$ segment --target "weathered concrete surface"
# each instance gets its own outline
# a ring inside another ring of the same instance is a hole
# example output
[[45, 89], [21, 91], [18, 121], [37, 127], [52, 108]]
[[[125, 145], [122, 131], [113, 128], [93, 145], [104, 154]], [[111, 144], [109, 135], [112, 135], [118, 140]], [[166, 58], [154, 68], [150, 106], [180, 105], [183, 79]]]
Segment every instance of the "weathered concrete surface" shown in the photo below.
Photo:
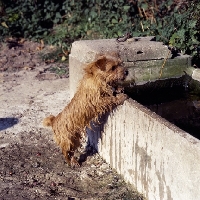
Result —
[[[194, 69], [191, 66], [191, 57], [189, 56], [182, 56], [184, 55], [176, 57], [173, 59], [167, 59], [166, 62], [162, 59], [158, 60], [153, 60], [129, 62], [124, 62], [125, 66], [128, 70], [129, 71], [129, 75], [126, 80], [126, 82], [131, 82], [134, 80], [135, 85], [139, 85], [144, 84], [150, 81], [154, 81], [159, 79], [161, 80], [169, 78], [178, 78], [185, 74], [184, 72], [190, 73], [188, 74], [191, 75], [191, 71], [190, 68]], [[163, 65], [164, 61], [166, 63]]]
[[[200, 198], [200, 142], [185, 132], [153, 113], [136, 102], [132, 100], [128, 100], [107, 117], [105, 123], [100, 126], [94, 126], [94, 132], [88, 130], [89, 139], [90, 143], [94, 145], [102, 156], [114, 168], [123, 175], [125, 179], [131, 183], [150, 200], [191, 200]], [[73, 43], [70, 58], [70, 96], [72, 97], [76, 90], [78, 83], [82, 76], [83, 69], [83, 65], [94, 60], [97, 55], [111, 53], [118, 53], [122, 59], [126, 64], [137, 63], [138, 71], [140, 64], [149, 69], [150, 73], [160, 75], [161, 66], [157, 66], [157, 70], [150, 69], [148, 63], [153, 63], [154, 68], [156, 62], [160, 62], [159, 65], [167, 58], [169, 52], [166, 46], [159, 44], [156, 48], [157, 54], [153, 52], [155, 46], [147, 37], [140, 45], [136, 46], [135, 40], [130, 40], [123, 43], [118, 43], [114, 40], [81, 41]], [[177, 77], [182, 76], [184, 70], [190, 74], [193, 74], [194, 69], [190, 68], [190, 59], [186, 57], [178, 61], [185, 63], [183, 68], [174, 69]], [[137, 80], [141, 76], [142, 72], [137, 72], [133, 65], [129, 67], [129, 78], [131, 82], [133, 78]], [[162, 73], [163, 77], [168, 66], [169, 67], [167, 61]], [[133, 45], [129, 52], [128, 48]], [[133, 48], [138, 48], [136, 52]], [[148, 52], [144, 52], [147, 47]], [[148, 61], [151, 57], [153, 61]], [[140, 79], [144, 82], [147, 80]], [[143, 57], [146, 53], [147, 57]], [[134, 77], [130, 77], [131, 73]]]
[[[139, 192], [143, 193], [149, 200], [190, 200], [199, 199], [200, 195], [200, 141], [194, 138], [187, 133], [178, 128], [133, 100], [130, 99], [125, 102], [123, 106], [120, 106], [108, 116], [107, 120], [103, 127], [96, 128], [94, 132], [89, 131], [90, 141], [98, 150], [101, 156], [114, 168], [121, 174], [124, 176], [125, 180], [133, 184]], [[102, 128], [102, 133], [99, 132]]]
[[[92, 40], [76, 41], [72, 45], [71, 53], [69, 57], [69, 63], [70, 67], [69, 72], [70, 77], [74, 77], [70, 81], [70, 96], [73, 97], [75, 91], [78, 83], [82, 76], [83, 69], [84, 65], [88, 63], [93, 61], [97, 55], [104, 54], [118, 54], [122, 61], [131, 62], [141, 60], [148, 60], [153, 58], [156, 59], [163, 59], [167, 57], [169, 52], [168, 48], [160, 42], [151, 41], [152, 37], [141, 38], [140, 37], [121, 43], [118, 42], [114, 39]], [[130, 77], [129, 80], [134, 79]]]
[[117, 42], [116, 39], [91, 40], [77, 41], [72, 44], [72, 48], [71, 53], [69, 57], [70, 71], [69, 70], [70, 76], [74, 78], [70, 80], [70, 96], [73, 97], [75, 91], [78, 83], [82, 76], [83, 70], [83, 66], [89, 62], [93, 61], [97, 55], [106, 54], [117, 54], [121, 59], [129, 70], [129, 74], [126, 81], [126, 86], [134, 82], [134, 84], [143, 84], [149, 81], [153, 81], [159, 79], [163, 79], [175, 77], [180, 77], [184, 75], [184, 71], [188, 71], [188, 69], [191, 65], [191, 60], [190, 56], [185, 56], [181, 55], [172, 59], [170, 59], [172, 55], [167, 46], [163, 45], [163, 43], [159, 42], [152, 41], [152, 37], [139, 37], [135, 38], [131, 38], [125, 42]]

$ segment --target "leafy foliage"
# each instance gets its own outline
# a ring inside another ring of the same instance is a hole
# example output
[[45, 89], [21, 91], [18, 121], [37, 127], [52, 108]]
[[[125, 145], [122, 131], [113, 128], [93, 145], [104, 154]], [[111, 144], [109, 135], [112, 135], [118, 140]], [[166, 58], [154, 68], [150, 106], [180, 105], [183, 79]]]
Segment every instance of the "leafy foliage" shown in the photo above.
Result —
[[[105, 0], [104, 1], [100, 0], [89, 0], [85, 1], [79, 1], [79, 3], [75, 3], [72, 1], [65, 1], [62, 7], [65, 11], [64, 21], [62, 25], [55, 26], [54, 31], [47, 38], [51, 43], [62, 42], [64, 37], [66, 42], [71, 42], [76, 39], [87, 39], [106, 38], [117, 37], [118, 35], [122, 35], [126, 30], [127, 32], [127, 27], [131, 27], [131, 22], [129, 19], [129, 13], [128, 13], [130, 6], [122, 0], [113, 1]], [[57, 39], [59, 40], [55, 40], [55, 34]]]
[[154, 35], [158, 40], [162, 41], [166, 44], [171, 45], [179, 49], [184, 53], [188, 53], [198, 57], [196, 49], [198, 48], [200, 36], [200, 19], [199, 15], [200, 7], [200, 2], [196, 0], [189, 1], [185, 0], [173, 0], [163, 1], [159, 0], [155, 1], [151, 0], [84, 0], [77, 1], [71, 0], [61, 0], [57, 1], [43, 0], [9, 0], [7, 1], [0, 1], [0, 37], [10, 36], [31, 38], [36, 40], [43, 39], [48, 43], [60, 46], [63, 50], [69, 52], [71, 43], [75, 40], [84, 39], [114, 38], [127, 32], [131, 32], [133, 36], [145, 36]]
[[0, 22], [2, 26], [0, 26], [0, 34], [3, 36], [8, 36], [23, 37], [30, 38], [39, 39], [43, 37], [49, 33], [50, 27], [51, 29], [55, 23], [61, 22], [61, 15], [59, 11], [58, 13], [59, 8], [59, 4], [54, 3], [53, 1], [47, 0], [34, 1], [30, 0], [25, 1], [21, 0], [13, 1], [15, 0], [10, 0], [8, 5], [4, 1], [5, 8], [4, 12], [2, 14], [3, 16], [1, 17]]
[[[138, 30], [142, 30], [142, 36], [147, 34], [156, 36], [157, 40], [163, 41], [164, 43], [175, 47], [179, 49], [184, 53], [194, 54], [196, 50], [196, 45], [199, 43], [198, 38], [199, 32], [196, 25], [198, 19], [196, 14], [200, 11], [200, 3], [196, 4], [192, 3], [185, 5], [185, 7], [178, 7], [180, 8], [175, 7], [173, 10], [169, 10], [169, 6], [172, 5], [172, 1], [167, 1], [167, 3], [160, 4], [159, 11], [147, 19], [141, 18], [140, 19], [141, 28], [138, 28]], [[163, 11], [165, 14], [164, 16], [159, 18]], [[147, 8], [149, 7], [144, 7]]]

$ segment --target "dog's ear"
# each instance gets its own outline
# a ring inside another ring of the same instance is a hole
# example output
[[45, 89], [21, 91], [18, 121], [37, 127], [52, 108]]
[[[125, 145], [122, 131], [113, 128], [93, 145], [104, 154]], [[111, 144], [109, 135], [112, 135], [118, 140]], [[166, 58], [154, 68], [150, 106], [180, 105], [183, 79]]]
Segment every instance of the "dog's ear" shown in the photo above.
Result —
[[96, 65], [100, 70], [105, 71], [106, 69], [106, 62], [107, 60], [105, 56], [100, 56], [96, 61]]
[[99, 56], [97, 60], [87, 65], [84, 69], [84, 71], [88, 74], [92, 74], [90, 75], [96, 74], [94, 73], [98, 70], [97, 69], [103, 70], [101, 71], [105, 71], [106, 69], [106, 62], [107, 60], [105, 56]]

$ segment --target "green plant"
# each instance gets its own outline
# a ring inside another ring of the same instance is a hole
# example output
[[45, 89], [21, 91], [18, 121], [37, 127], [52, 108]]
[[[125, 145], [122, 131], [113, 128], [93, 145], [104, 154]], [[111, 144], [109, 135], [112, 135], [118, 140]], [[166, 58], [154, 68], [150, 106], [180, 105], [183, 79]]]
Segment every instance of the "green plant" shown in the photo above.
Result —
[[61, 48], [58, 47], [52, 50], [47, 52], [41, 51], [39, 54], [40, 58], [45, 62], [48, 63], [52, 63], [57, 62], [62, 60], [62, 58], [61, 58], [63, 53]]
[[60, 76], [70, 73], [68, 71], [68, 67], [67, 69], [65, 65], [62, 66], [56, 67], [52, 67], [48, 69], [48, 71], [58, 74]]
[[59, 6], [59, 4], [57, 4], [49, 0], [31, 1], [33, 0], [22, 1], [24, 0], [16, 0], [18, 1], [11, 0], [9, 5], [5, 6], [5, 13], [0, 19], [0, 32], [1, 36], [10, 36], [30, 38], [36, 39], [40, 39], [47, 35], [54, 24], [60, 22], [62, 19], [60, 13], [58, 12]]
[[80, 39], [87, 39], [108, 38], [112, 38], [122, 34], [131, 28], [131, 22], [129, 19], [129, 11], [130, 5], [122, 0], [117, 0], [113, 1], [103, 0], [105, 1], [99, 0], [94, 1], [90, 0], [85, 1], [81, 1], [78, 3], [71, 1], [65, 1], [62, 6], [62, 8], [66, 13], [63, 17], [63, 22], [61, 25], [55, 26], [52, 32], [46, 37], [46, 41], [54, 44], [57, 43], [60, 45], [63, 41], [70, 44], [73, 40]]
[[[154, 11], [150, 18], [139, 17], [135, 20], [138, 25], [133, 28], [133, 32], [137, 32], [135, 35], [145, 36], [143, 35], [154, 35], [158, 41], [162, 41], [166, 44], [175, 47], [180, 50], [184, 53], [189, 53], [187, 54], [195, 55], [196, 51], [196, 46], [199, 42], [198, 39], [199, 31], [197, 28], [197, 22], [198, 18], [197, 14], [200, 10], [200, 3], [196, 2], [191, 2], [187, 4], [182, 7], [175, 7], [172, 9], [169, 7], [173, 5], [173, 1], [167, 1], [159, 5]], [[140, 5], [144, 12], [148, 12], [149, 6], [148, 4], [143, 2], [144, 3]], [[146, 15], [149, 16], [151, 15]]]
[[70, 52], [71, 44], [74, 40], [85, 39], [114, 38], [127, 32], [131, 32], [133, 36], [144, 36], [155, 35], [157, 40], [162, 41], [167, 45], [171, 45], [179, 49], [184, 53], [188, 53], [198, 58], [195, 47], [199, 46], [200, 34], [200, 19], [199, 15], [200, 7], [200, 3], [198, 0], [186, 1], [188, 0], [176, 1], [170, 0], [166, 1], [156, 0], [158, 1], [148, 0], [83, 0], [78, 1], [70, 0], [58, 0], [60, 1], [40, 0], [35, 1], [29, 0], [25, 1], [21, 0], [11, 0], [7, 1], [2, 1], [1, 7], [5, 11], [0, 13], [0, 38], [7, 36], [24, 37], [37, 40], [42, 39], [47, 43], [59, 46], [65, 52]]

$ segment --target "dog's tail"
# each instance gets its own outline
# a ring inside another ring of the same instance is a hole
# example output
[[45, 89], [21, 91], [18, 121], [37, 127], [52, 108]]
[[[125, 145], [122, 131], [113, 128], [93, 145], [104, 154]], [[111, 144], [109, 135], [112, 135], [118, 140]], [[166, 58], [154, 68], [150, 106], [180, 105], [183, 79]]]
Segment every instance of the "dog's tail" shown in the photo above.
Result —
[[52, 126], [53, 122], [55, 118], [55, 116], [51, 115], [48, 117], [46, 117], [43, 121], [43, 125], [46, 126]]

